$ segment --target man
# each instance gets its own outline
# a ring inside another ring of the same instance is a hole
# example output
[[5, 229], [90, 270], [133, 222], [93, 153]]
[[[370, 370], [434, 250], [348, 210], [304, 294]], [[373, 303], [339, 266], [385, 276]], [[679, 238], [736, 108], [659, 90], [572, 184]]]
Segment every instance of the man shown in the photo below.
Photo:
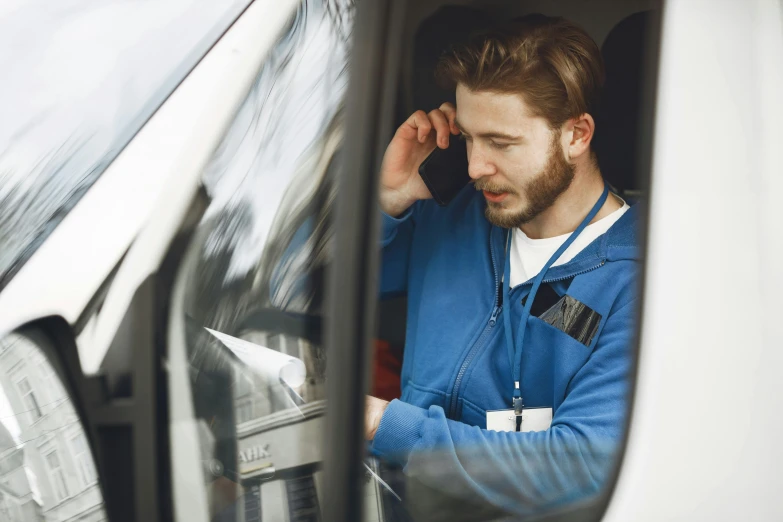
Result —
[[[636, 233], [638, 210], [607, 191], [590, 145], [596, 128], [593, 118], [604, 74], [599, 48], [581, 28], [562, 19], [538, 15], [477, 38], [443, 56], [436, 73], [456, 88], [456, 108], [448, 103], [427, 114], [418, 110], [397, 130], [382, 163], [380, 203], [383, 213], [383, 293], [408, 293], [408, 317], [401, 400], [388, 402], [368, 397], [365, 432], [375, 455], [398, 462], [424, 487], [458, 498], [479, 500], [520, 514], [595, 493], [606, 477], [622, 433], [636, 312], [635, 298], [640, 259]], [[457, 135], [466, 140], [472, 181], [447, 208], [435, 205], [416, 169], [435, 147], [445, 148]]]

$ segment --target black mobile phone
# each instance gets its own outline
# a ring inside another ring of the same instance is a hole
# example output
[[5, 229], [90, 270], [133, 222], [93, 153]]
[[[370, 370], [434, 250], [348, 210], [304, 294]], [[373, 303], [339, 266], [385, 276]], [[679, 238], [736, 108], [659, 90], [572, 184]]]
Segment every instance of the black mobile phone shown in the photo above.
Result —
[[458, 136], [449, 135], [449, 148], [443, 149], [437, 147], [420, 165], [418, 171], [434, 199], [441, 206], [446, 206], [454, 199], [461, 189], [471, 181], [468, 171], [468, 163], [466, 142]]

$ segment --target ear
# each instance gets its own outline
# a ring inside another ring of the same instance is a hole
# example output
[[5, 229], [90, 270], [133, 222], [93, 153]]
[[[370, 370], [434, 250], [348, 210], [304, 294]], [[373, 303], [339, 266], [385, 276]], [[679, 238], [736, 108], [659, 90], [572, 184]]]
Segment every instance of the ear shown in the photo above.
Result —
[[564, 124], [563, 133], [564, 136], [571, 136], [571, 140], [567, 147], [569, 157], [574, 160], [587, 154], [589, 154], [591, 141], [594, 135], [595, 125], [593, 117], [589, 113], [584, 113], [578, 117], [570, 120]]

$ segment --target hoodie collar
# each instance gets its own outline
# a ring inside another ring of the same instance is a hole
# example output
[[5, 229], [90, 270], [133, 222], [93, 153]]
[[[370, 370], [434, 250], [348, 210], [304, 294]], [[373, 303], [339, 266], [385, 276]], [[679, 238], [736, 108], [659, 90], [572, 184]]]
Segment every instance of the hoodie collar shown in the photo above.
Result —
[[[598, 237], [567, 263], [550, 268], [544, 280], [546, 282], [571, 278], [581, 273], [599, 267], [608, 261], [631, 260], [642, 260], [639, 239], [640, 215], [640, 207], [638, 203], [631, 206], [615, 224], [605, 233]], [[505, 244], [507, 229], [492, 226], [490, 234], [490, 241], [494, 256], [502, 262], [505, 258]], [[502, 272], [502, 263], [499, 268]]]

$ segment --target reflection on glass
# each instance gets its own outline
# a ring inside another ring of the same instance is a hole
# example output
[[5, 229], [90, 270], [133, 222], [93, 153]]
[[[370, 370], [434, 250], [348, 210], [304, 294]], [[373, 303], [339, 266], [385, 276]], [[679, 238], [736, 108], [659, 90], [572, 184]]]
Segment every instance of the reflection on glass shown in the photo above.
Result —
[[324, 272], [331, 255], [332, 232], [329, 217], [334, 194], [331, 182], [342, 137], [342, 107], [347, 83], [346, 64], [354, 7], [351, 0], [304, 0], [272, 51], [202, 178], [211, 201], [189, 249], [193, 267], [187, 278], [184, 307], [193, 401], [199, 428], [205, 484], [213, 520], [317, 520], [324, 404], [325, 355], [322, 346], [322, 318]]
[[0, 7], [0, 69], [4, 81], [0, 82], [0, 286], [6, 283], [87, 190], [137, 130], [250, 0], [108, 0], [64, 0], [5, 0]]
[[70, 401], [43, 352], [30, 338], [16, 334], [12, 334], [0, 340], [0, 520], [14, 522], [83, 520], [92, 522], [106, 520], [101, 493], [98, 485], [96, 468], [80, 421]]

